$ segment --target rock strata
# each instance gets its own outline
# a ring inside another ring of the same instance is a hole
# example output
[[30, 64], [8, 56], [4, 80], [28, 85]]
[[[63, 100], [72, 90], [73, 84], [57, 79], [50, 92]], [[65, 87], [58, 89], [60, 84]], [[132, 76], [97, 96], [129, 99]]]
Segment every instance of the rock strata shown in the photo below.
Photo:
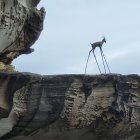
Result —
[[[19, 140], [24, 139], [28, 140], [35, 139], [39, 139], [43, 140], [48, 139], [54, 140], [58, 139], [65, 140], [65, 139], [72, 140], [86, 139], [90, 140], [94, 139], [96, 140], [121, 139], [119, 140], [127, 139], [133, 137], [133, 140], [139, 137], [140, 111], [139, 97], [140, 91], [140, 77], [136, 75], [130, 75], [126, 76], [122, 75], [97, 75], [93, 76], [75, 75], [47, 76], [35, 75], [27, 73], [0, 73], [0, 78], [5, 84], [1, 85], [0, 91], [0, 97], [3, 97], [2, 103], [0, 105], [1, 110], [5, 110], [0, 112], [0, 118], [1, 116], [0, 124], [3, 124], [5, 123], [5, 128], [0, 125], [0, 130], [1, 139], [4, 140], [8, 139], [13, 140]], [[11, 123], [6, 123], [8, 121]]]
[[23, 54], [28, 54], [34, 51], [33, 50], [32, 48], [30, 48], [38, 38], [43, 28], [43, 23], [45, 12], [43, 8], [42, 8], [39, 10], [38, 11], [36, 7], [40, 0], [1, 0], [0, 3], [0, 62], [7, 64], [10, 64], [12, 61], [14, 59], [20, 55]]

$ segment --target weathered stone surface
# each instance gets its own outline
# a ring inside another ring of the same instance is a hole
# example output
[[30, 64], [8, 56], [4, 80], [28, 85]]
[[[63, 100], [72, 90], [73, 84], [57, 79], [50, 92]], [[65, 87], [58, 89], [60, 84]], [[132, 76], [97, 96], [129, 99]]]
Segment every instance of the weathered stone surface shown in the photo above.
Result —
[[30, 73], [0, 73], [0, 80], [1, 85], [0, 90], [0, 111], [0, 135], [2, 140], [10, 139], [11, 140], [24, 140], [22, 139], [30, 140], [34, 139], [35, 140], [54, 140], [58, 139], [63, 140], [86, 140], [84, 139], [91, 140], [113, 140], [117, 139], [124, 140], [124, 139], [131, 140], [139, 139], [140, 111], [140, 97], [140, 77], [136, 75], [130, 75], [126, 76], [122, 75], [97, 75], [93, 76], [75, 75], [45, 76], [29, 74]]
[[[34, 82], [38, 81], [41, 77], [38, 77], [38, 75], [29, 74], [25, 73], [15, 73], [17, 74], [10, 72], [12, 73], [7, 73], [1, 72], [0, 77], [0, 115], [2, 118], [4, 114], [5, 117], [8, 117], [8, 115], [12, 107], [13, 103], [13, 96], [15, 91], [31, 82], [31, 83]], [[2, 110], [2, 113], [5, 109], [6, 114], [1, 113]]]
[[32, 52], [34, 50], [30, 48], [38, 38], [43, 28], [43, 23], [45, 12], [43, 8], [41, 10], [37, 10], [36, 5], [41, 1], [39, 0], [0, 0], [0, 62], [7, 64], [11, 63], [13, 59], [17, 57], [22, 54], [28, 54]]
[[9, 64], [7, 65], [2, 62], [0, 62], [0, 71], [7, 72], [14, 72], [15, 71], [15, 67], [14, 66]]

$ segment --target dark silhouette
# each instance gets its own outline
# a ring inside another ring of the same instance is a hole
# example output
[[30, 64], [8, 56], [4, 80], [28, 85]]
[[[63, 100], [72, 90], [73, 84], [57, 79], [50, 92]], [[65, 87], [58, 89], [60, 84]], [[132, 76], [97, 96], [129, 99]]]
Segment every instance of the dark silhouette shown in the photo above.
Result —
[[94, 57], [98, 67], [100, 73], [101, 75], [101, 70], [99, 66], [98, 62], [96, 58], [96, 56], [94, 52], [94, 50], [98, 47], [99, 47], [101, 54], [102, 59], [105, 72], [106, 74], [106, 70], [105, 63], [106, 63], [107, 68], [110, 74], [110, 70], [107, 62], [104, 54], [102, 49], [103, 43], [106, 43], [106, 40], [104, 36], [102, 40], [102, 41], [97, 42], [93, 43], [92, 44], [90, 42], [91, 46], [92, 46], [92, 48], [89, 52], [88, 58], [87, 61], [85, 71], [85, 75], [86, 73], [86, 71], [88, 62], [90, 55], [91, 52], [93, 52]]
[[105, 44], [106, 42], [106, 40], [104, 36], [102, 40], [103, 41], [96, 42], [92, 44], [90, 43], [92, 47], [92, 49], [96, 49], [94, 48], [99, 47], [101, 50], [101, 48], [104, 42]]

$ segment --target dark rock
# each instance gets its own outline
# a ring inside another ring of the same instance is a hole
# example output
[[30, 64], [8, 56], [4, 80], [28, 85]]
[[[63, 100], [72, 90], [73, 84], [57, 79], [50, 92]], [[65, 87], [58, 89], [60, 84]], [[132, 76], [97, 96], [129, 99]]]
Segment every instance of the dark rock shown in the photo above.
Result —
[[[5, 102], [11, 107], [5, 108], [4, 103], [0, 105], [1, 109], [8, 109], [9, 116], [2, 113], [0, 115], [1, 117], [0, 124], [6, 124], [5, 132], [2, 128], [4, 128], [0, 125], [0, 134], [2, 140], [10, 139], [19, 140], [24, 139], [28, 140], [33, 139], [38, 139], [42, 140], [49, 139], [53, 140], [57, 139], [66, 140], [64, 139], [73, 140], [73, 139], [78, 140], [80, 139], [83, 140], [87, 137], [88, 140], [95, 139], [107, 140], [110, 139], [119, 139], [121, 140], [133, 137], [139, 137], [140, 109], [139, 99], [140, 83], [140, 77], [136, 75], [130, 75], [126, 76], [120, 75], [98, 75], [94, 76], [74, 75], [43, 76], [39, 75], [35, 75], [27, 73], [0, 73], [0, 78], [2, 83], [7, 83], [1, 85], [0, 92], [0, 96], [5, 95], [6, 100], [1, 100]], [[6, 93], [3, 89], [5, 89]]]

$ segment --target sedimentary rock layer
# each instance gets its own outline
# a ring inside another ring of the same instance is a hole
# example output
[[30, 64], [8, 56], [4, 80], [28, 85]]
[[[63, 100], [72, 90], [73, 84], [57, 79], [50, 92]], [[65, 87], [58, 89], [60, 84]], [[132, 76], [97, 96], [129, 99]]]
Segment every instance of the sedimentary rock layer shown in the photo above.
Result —
[[38, 11], [36, 7], [40, 0], [0, 0], [0, 62], [7, 64], [11, 63], [13, 59], [17, 57], [22, 54], [28, 54], [34, 51], [30, 48], [38, 38], [43, 28], [43, 23], [45, 12], [43, 8], [39, 10]]
[[86, 75], [88, 76], [80, 75], [68, 75], [46, 76], [36, 75], [28, 73], [0, 73], [0, 119], [0, 136], [2, 140], [10, 139], [11, 140], [19, 140], [24, 139], [29, 140], [34, 139], [39, 140], [54, 140], [58, 139], [63, 140], [69, 139], [67, 140], [95, 140], [122, 139], [132, 138], [133, 140], [139, 137], [140, 113], [140, 106], [139, 102], [140, 98], [140, 77], [136, 75], [130, 75], [126, 76], [122, 75], [92, 75], [94, 76]]

